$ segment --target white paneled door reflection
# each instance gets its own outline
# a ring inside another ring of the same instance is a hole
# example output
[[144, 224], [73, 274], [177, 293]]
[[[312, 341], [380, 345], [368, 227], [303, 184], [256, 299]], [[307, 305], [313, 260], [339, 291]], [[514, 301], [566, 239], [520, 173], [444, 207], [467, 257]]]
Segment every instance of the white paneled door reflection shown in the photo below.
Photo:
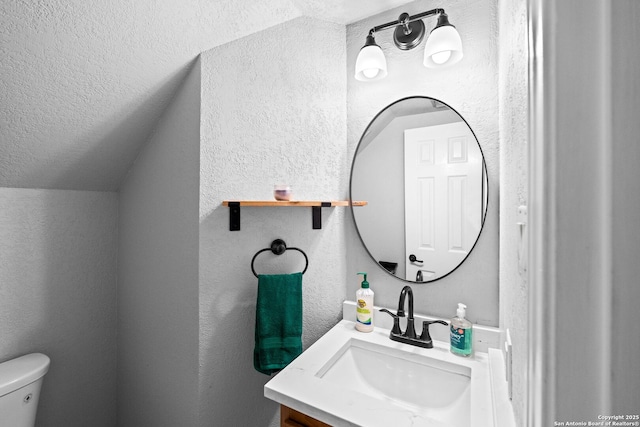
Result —
[[482, 225], [483, 193], [482, 154], [474, 136], [464, 121], [434, 126], [404, 130], [405, 208], [406, 279], [413, 281], [421, 279], [425, 281], [433, 280], [453, 270], [462, 262], [474, 245]]

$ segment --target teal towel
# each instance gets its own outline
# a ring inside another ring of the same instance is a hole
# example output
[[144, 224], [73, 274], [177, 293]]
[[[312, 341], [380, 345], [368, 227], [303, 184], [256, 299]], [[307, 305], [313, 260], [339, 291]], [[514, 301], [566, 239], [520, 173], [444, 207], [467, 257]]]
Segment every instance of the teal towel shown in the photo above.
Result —
[[256, 309], [254, 360], [254, 366], [257, 371], [269, 375], [278, 371], [285, 367], [302, 352], [302, 273], [279, 275], [259, 275], [258, 290]]

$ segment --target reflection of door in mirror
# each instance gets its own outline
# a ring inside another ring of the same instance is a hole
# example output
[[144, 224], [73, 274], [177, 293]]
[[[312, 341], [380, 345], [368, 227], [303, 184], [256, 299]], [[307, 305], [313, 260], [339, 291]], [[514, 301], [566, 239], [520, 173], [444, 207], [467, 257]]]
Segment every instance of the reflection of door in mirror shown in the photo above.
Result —
[[427, 97], [416, 96], [399, 100], [386, 107], [367, 126], [356, 149], [351, 171], [350, 194], [352, 200], [368, 200], [367, 208], [351, 210], [358, 234], [369, 255], [381, 268], [398, 279], [411, 282], [432, 282], [448, 275], [464, 262], [478, 240], [485, 218], [488, 200], [488, 177], [481, 147], [472, 130], [462, 116], [443, 102]]
[[447, 274], [463, 261], [473, 247], [482, 224], [484, 205], [482, 196], [483, 170], [482, 155], [474, 136], [465, 122], [458, 122], [404, 130], [405, 213], [405, 245], [406, 281], [430, 281]]

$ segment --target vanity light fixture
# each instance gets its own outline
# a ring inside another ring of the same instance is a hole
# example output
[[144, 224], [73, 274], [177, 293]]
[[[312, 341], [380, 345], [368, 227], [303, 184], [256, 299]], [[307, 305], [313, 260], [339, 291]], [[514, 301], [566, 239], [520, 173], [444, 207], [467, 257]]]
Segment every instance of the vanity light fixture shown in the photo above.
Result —
[[397, 20], [373, 27], [366, 38], [366, 42], [357, 57], [355, 71], [355, 79], [362, 81], [371, 81], [383, 79], [387, 74], [387, 66], [384, 54], [380, 46], [376, 44], [374, 36], [379, 31], [395, 27], [393, 39], [396, 46], [402, 50], [409, 50], [418, 46], [425, 37], [425, 25], [422, 19], [432, 16], [438, 16], [437, 24], [430, 34], [427, 40], [424, 53], [424, 66], [431, 68], [453, 65], [462, 59], [463, 55], [461, 39], [455, 27], [449, 23], [447, 15], [443, 9], [435, 9], [411, 16], [406, 13], [402, 13]]

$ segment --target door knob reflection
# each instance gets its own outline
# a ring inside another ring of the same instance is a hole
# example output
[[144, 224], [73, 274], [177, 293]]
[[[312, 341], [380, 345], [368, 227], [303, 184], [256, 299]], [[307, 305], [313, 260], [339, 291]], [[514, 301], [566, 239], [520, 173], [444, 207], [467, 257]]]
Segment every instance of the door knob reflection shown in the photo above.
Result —
[[422, 263], [423, 263], [423, 260], [418, 260], [416, 256], [414, 254], [410, 254], [409, 257], [409, 261], [413, 263], [417, 262]]

